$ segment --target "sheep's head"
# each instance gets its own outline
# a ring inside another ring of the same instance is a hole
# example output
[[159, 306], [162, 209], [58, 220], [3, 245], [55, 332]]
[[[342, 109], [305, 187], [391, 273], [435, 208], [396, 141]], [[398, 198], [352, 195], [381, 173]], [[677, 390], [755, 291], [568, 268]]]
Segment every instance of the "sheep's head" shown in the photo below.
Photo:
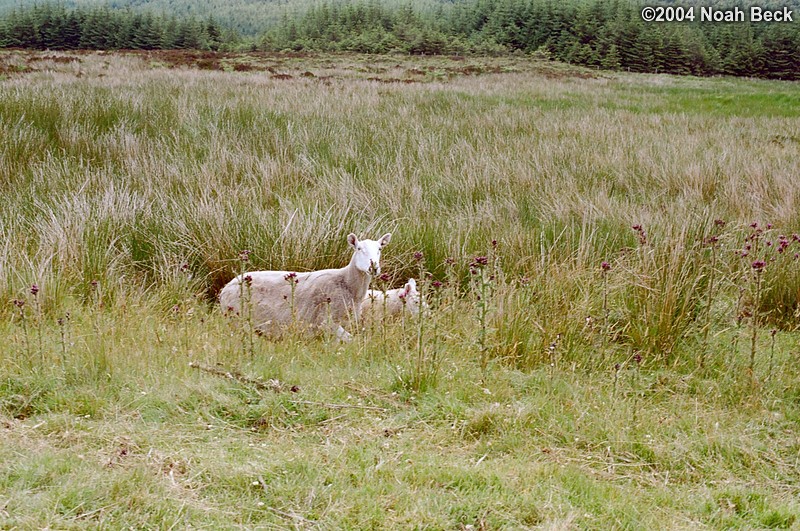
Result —
[[400, 290], [399, 296], [404, 303], [404, 307], [410, 312], [415, 315], [419, 312], [420, 302], [420, 295], [417, 289], [415, 278], [410, 278], [404, 286], [401, 292]]
[[351, 233], [347, 238], [348, 243], [355, 249], [353, 260], [357, 269], [365, 273], [376, 275], [380, 275], [380, 256], [382, 248], [389, 243], [391, 237], [391, 233], [384, 234], [379, 240], [359, 240], [356, 235]]

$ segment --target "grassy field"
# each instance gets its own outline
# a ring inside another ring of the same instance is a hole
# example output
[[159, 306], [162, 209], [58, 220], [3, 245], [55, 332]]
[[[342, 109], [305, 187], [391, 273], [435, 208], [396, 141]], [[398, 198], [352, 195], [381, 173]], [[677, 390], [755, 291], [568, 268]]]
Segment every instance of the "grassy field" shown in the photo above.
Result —
[[[798, 324], [800, 281], [800, 90], [792, 83], [616, 74], [518, 58], [221, 55], [184, 53], [57, 54], [8, 51], [0, 54], [0, 521], [2, 529], [150, 528], [343, 529], [609, 529], [800, 528], [800, 334]], [[422, 318], [368, 323], [349, 344], [290, 336], [276, 343], [253, 335], [245, 318], [224, 319], [214, 302], [217, 292], [240, 268], [306, 270], [343, 265], [349, 258], [345, 237], [351, 231], [368, 238], [394, 232], [383, 258], [392, 288], [415, 276], [431, 308]], [[252, 250], [249, 264], [237, 259], [243, 249]]]

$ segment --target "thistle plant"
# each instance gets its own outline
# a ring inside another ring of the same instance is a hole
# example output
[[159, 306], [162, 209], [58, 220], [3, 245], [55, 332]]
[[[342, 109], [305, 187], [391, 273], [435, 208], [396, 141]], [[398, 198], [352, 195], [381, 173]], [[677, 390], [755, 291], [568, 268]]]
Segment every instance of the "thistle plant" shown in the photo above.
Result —
[[755, 275], [755, 300], [752, 315], [751, 328], [752, 326], [751, 341], [751, 346], [749, 368], [749, 375], [754, 379], [754, 373], [757, 341], [759, 324], [760, 312], [759, 308], [763, 283], [762, 278], [767, 263], [763, 260], [757, 260], [752, 263], [752, 268]]
[[489, 308], [488, 299], [490, 292], [491, 284], [494, 279], [493, 275], [487, 274], [487, 267], [489, 263], [489, 259], [485, 256], [476, 256], [470, 264], [470, 272], [477, 289], [477, 318], [479, 326], [478, 335], [478, 343], [480, 354], [480, 365], [482, 372], [485, 378], [488, 365], [489, 350], [488, 325], [488, 316]]
[[291, 272], [284, 275], [284, 280], [288, 283], [290, 287], [290, 291], [289, 302], [290, 307], [291, 325], [293, 329], [296, 325], [296, 317], [295, 294], [296, 288], [299, 280], [296, 272]]
[[34, 304], [36, 330], [39, 355], [42, 363], [44, 366], [45, 359], [42, 341], [42, 314], [40, 302], [38, 296], [40, 290], [37, 284], [33, 283], [30, 288], [30, 293], [32, 296]]
[[30, 361], [31, 355], [31, 349], [26, 318], [25, 305], [25, 300], [18, 299], [14, 299], [13, 302], [19, 313], [23, 331], [23, 336], [25, 344], [25, 348], [27, 356]]
[[57, 319], [57, 323], [59, 327], [60, 334], [61, 352], [61, 362], [63, 368], [66, 364], [67, 354], [67, 347], [69, 340], [67, 327], [70, 320], [70, 314], [68, 311], [64, 316]]
[[642, 358], [641, 353], [637, 352], [633, 355], [634, 367], [634, 400], [632, 412], [632, 426], [637, 423], [640, 389], [640, 379], [641, 375], [640, 373]]
[[611, 269], [611, 265], [606, 261], [601, 262], [601, 268], [603, 283], [603, 296], [602, 311], [601, 350], [602, 362], [605, 362], [606, 356], [606, 348], [608, 333], [608, 319], [609, 315], [608, 302], [608, 274]]
[[239, 316], [242, 333], [242, 350], [244, 355], [254, 356], [254, 329], [252, 315], [252, 306], [251, 302], [252, 288], [252, 277], [245, 274], [251, 251], [247, 250], [242, 250], [239, 254], [240, 275], [239, 290], [239, 295], [240, 307]]
[[773, 329], [770, 331], [771, 339], [771, 343], [770, 352], [769, 363], [768, 367], [767, 380], [770, 380], [772, 373], [774, 356], [775, 346], [775, 340], [777, 332], [777, 329]]
[[[703, 344], [700, 353], [700, 358], [699, 363], [701, 370], [705, 365], [706, 354], [708, 350], [708, 338], [711, 322], [710, 316], [714, 297], [715, 279], [717, 267], [718, 249], [719, 237], [715, 230], [715, 233], [708, 237], [705, 242], [711, 249], [711, 261], [709, 275], [709, 283], [707, 293], [707, 298], [704, 317], [703, 332]], [[726, 222], [720, 219], [715, 219], [714, 224], [715, 229], [721, 229], [725, 226]]]

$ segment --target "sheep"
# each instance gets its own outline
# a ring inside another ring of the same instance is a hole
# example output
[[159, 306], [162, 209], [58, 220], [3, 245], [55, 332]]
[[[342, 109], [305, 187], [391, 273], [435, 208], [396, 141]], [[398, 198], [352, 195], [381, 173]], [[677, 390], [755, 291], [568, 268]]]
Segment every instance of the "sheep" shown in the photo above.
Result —
[[[334, 332], [340, 340], [349, 341], [352, 337], [343, 327], [351, 318], [357, 320], [373, 274], [380, 274], [380, 256], [382, 248], [390, 242], [391, 233], [384, 234], [379, 240], [360, 240], [352, 233], [347, 236], [347, 242], [355, 250], [348, 265], [342, 268], [297, 273], [285, 271], [256, 271], [244, 273], [231, 280], [222, 290], [219, 297], [223, 313], [240, 312], [240, 296], [249, 297], [252, 318], [255, 328], [266, 335], [275, 335], [294, 321], [314, 332], [325, 331]], [[250, 285], [241, 285], [242, 279]]]
[[379, 290], [368, 290], [362, 305], [362, 316], [370, 315], [373, 317], [382, 317], [385, 303], [386, 316], [396, 316], [401, 315], [406, 311], [413, 315], [418, 315], [420, 306], [420, 294], [416, 286], [416, 282], [414, 278], [410, 278], [403, 288], [387, 290], [384, 297], [384, 292]]

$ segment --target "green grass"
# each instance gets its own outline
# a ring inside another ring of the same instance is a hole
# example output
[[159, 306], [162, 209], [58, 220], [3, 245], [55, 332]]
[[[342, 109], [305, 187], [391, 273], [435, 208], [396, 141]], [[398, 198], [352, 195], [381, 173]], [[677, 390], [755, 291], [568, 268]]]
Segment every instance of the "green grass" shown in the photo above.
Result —
[[[77, 63], [31, 62], [35, 70], [0, 81], [0, 234], [0, 528], [143, 528], [514, 529], [799, 528], [797, 424], [800, 412], [797, 316], [800, 274], [792, 233], [800, 231], [796, 203], [800, 148], [794, 83], [617, 75], [516, 58], [480, 59], [257, 55], [231, 58], [293, 76], [280, 80], [267, 70], [207, 72], [133, 55], [81, 54]], [[256, 336], [251, 356], [246, 325], [222, 317], [213, 297], [239, 268], [238, 252], [251, 249], [252, 268], [302, 270], [340, 266], [349, 258], [344, 236], [351, 231], [370, 237], [393, 231], [382, 265], [396, 287], [414, 275], [432, 305], [424, 319], [370, 324], [348, 344], [290, 336], [276, 343]], [[479, 254], [488, 256], [483, 299], [469, 265]], [[760, 301], [754, 373], [748, 371], [755, 299]], [[763, 230], [746, 258], [738, 256], [755, 220]], [[761, 292], [756, 294], [751, 262], [767, 259]], [[0, 61], [25, 66], [31, 55], [8, 51]], [[238, 381], [188, 365], [239, 373]], [[716, 263], [706, 239], [719, 236]], [[780, 234], [790, 240], [786, 252], [777, 252]], [[482, 303], [487, 309], [485, 329], [477, 321]], [[646, 243], [630, 227], [641, 223]], [[611, 265], [604, 282], [600, 262]]]

